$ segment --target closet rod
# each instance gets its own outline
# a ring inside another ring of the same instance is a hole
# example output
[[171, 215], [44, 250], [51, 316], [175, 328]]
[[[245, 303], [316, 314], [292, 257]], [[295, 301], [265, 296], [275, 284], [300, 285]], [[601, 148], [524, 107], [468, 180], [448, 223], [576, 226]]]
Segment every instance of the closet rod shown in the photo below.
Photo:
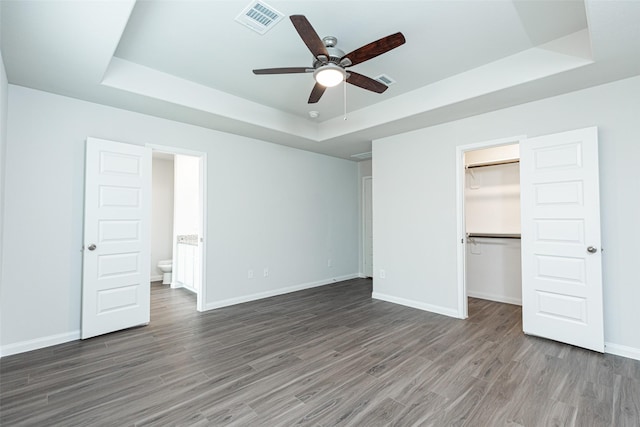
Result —
[[490, 162], [489, 162], [467, 165], [466, 168], [469, 169], [482, 167], [499, 165], [508, 164], [519, 163], [519, 159], [512, 159], [510, 160], [506, 160]]
[[467, 238], [501, 238], [518, 239], [522, 238], [520, 234], [513, 234], [491, 233], [467, 233]]

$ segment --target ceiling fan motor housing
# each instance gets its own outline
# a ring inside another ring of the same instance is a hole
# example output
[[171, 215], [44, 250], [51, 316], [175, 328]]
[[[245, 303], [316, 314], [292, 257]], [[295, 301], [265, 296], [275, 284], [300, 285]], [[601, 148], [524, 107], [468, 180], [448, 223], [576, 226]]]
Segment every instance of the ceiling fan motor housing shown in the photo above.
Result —
[[[331, 36], [327, 36], [322, 39], [325, 45], [326, 49], [329, 54], [329, 58], [324, 57], [324, 55], [320, 55], [314, 58], [313, 63], [313, 68], [316, 69], [323, 65], [325, 65], [328, 63], [333, 63], [343, 68], [350, 65], [350, 61], [346, 58], [341, 62], [346, 53], [340, 49], [336, 47], [337, 42], [337, 38]], [[348, 60], [348, 63], [344, 62]]]

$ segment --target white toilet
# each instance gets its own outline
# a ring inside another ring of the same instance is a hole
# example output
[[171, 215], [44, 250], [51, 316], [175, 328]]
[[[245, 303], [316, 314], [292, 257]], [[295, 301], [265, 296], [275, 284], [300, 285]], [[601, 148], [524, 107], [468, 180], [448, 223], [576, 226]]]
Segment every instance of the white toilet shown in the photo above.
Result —
[[162, 283], [165, 284], [171, 284], [172, 276], [172, 260], [170, 259], [168, 260], [160, 260], [157, 265], [158, 269], [163, 272], [163, 279]]

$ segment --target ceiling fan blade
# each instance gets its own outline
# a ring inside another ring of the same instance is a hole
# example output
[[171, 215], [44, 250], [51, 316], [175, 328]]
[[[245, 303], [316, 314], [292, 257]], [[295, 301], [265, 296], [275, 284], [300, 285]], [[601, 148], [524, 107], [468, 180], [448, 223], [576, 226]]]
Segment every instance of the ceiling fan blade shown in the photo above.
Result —
[[299, 73], [303, 73], [314, 72], [313, 68], [305, 67], [283, 67], [281, 68], [253, 69], [253, 73], [258, 75], [265, 74], [282, 74]]
[[307, 19], [304, 15], [291, 15], [290, 19], [301, 38], [313, 55], [315, 57], [322, 55], [329, 57], [329, 54], [323, 42], [318, 35]]
[[319, 101], [326, 89], [326, 87], [317, 83], [316, 83], [313, 88], [308, 101], [309, 104], [316, 103]]
[[343, 58], [347, 58], [351, 61], [351, 65], [355, 65], [373, 58], [389, 51], [404, 44], [406, 40], [401, 32], [399, 32], [370, 43], [355, 50], [345, 55]]
[[389, 87], [378, 81], [358, 73], [352, 72], [354, 71], [349, 71], [350, 76], [346, 80], [346, 82], [370, 91], [378, 93], [383, 93]]

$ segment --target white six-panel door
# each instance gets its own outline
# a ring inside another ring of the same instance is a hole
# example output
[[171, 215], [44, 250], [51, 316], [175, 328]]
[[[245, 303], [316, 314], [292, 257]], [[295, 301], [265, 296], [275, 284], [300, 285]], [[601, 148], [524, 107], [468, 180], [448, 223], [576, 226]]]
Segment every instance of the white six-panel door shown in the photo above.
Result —
[[597, 127], [528, 139], [520, 143], [521, 204], [523, 304], [523, 328], [525, 333], [551, 339], [602, 352], [604, 351], [599, 202], [598, 151]]
[[86, 151], [84, 241], [83, 256], [82, 321], [82, 339], [148, 323], [150, 316], [150, 250], [149, 245], [151, 177], [151, 149], [143, 147], [88, 137]]

